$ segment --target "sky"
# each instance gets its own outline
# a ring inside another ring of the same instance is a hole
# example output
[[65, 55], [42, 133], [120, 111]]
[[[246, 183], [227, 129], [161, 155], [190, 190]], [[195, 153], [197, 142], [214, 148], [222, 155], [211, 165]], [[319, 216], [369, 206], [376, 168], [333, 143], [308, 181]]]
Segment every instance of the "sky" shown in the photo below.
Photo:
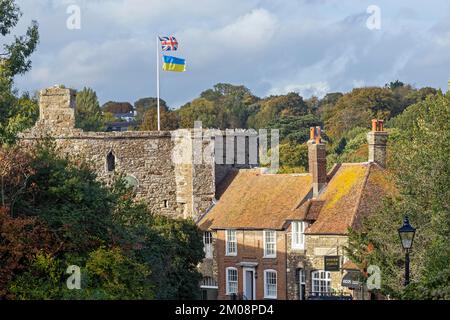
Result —
[[[142, 97], [156, 96], [156, 37], [174, 35], [179, 43], [179, 51], [167, 53], [187, 60], [187, 71], [183, 73], [161, 72], [161, 98], [165, 99], [170, 107], [176, 108], [199, 96], [201, 92], [220, 82], [246, 86], [259, 97], [296, 92], [307, 98], [313, 95], [321, 97], [329, 92], [347, 92], [356, 87], [381, 86], [397, 79], [417, 87], [430, 86], [447, 90], [447, 81], [450, 77], [450, 2], [445, 0], [414, 1], [354, 0], [100, 0], [16, 0], [23, 12], [22, 20], [13, 32], [18, 35], [23, 34], [32, 20], [37, 20], [40, 28], [40, 43], [32, 58], [32, 71], [15, 78], [18, 90], [33, 92], [59, 83], [79, 90], [86, 86], [95, 90], [102, 104], [108, 101], [127, 101], [132, 103]], [[79, 8], [79, 28], [74, 24], [73, 5]]]

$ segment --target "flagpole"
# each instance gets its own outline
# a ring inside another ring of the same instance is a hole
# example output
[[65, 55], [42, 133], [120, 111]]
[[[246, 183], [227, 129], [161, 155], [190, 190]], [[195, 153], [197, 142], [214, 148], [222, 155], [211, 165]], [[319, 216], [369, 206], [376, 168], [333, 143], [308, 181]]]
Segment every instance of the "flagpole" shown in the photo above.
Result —
[[158, 131], [162, 130], [161, 129], [160, 120], [160, 86], [159, 79], [160, 81], [159, 68], [159, 48], [158, 50], [159, 42], [159, 36], [156, 36], [156, 50], [157, 70], [157, 123]]

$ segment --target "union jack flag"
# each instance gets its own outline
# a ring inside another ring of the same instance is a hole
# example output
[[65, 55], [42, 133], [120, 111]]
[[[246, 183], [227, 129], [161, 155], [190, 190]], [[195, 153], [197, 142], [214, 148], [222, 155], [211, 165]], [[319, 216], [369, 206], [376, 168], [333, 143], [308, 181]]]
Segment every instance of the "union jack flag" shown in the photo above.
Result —
[[178, 43], [175, 37], [174, 36], [170, 36], [168, 37], [159, 37], [162, 47], [162, 51], [176, 51], [178, 48]]

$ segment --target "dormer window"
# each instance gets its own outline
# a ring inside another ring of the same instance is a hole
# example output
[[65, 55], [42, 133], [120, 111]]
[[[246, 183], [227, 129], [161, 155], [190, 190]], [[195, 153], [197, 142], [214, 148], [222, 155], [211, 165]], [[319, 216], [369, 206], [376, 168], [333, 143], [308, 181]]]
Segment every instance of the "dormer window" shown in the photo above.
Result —
[[106, 159], [106, 164], [108, 173], [109, 172], [113, 172], [115, 169], [116, 165], [115, 161], [115, 157], [112, 151], [110, 151], [107, 156]]
[[291, 223], [292, 239], [292, 248], [295, 249], [299, 249], [303, 250], [305, 246], [305, 236], [304, 232], [308, 225], [306, 222], [300, 221], [294, 221]]

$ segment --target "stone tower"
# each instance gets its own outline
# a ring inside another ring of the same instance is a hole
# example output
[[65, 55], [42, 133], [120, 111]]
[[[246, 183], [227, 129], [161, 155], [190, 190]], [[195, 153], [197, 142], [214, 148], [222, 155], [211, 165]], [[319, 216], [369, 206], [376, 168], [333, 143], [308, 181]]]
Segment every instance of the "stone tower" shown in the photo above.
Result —
[[378, 164], [385, 169], [386, 166], [386, 156], [387, 158], [386, 150], [388, 134], [384, 129], [384, 121], [382, 120], [372, 119], [372, 129], [367, 135], [368, 142], [369, 148], [369, 162], [374, 162]]
[[40, 90], [39, 109], [40, 107], [40, 117], [38, 123], [42, 126], [48, 128], [54, 134], [66, 133], [74, 130], [75, 124], [76, 91], [72, 89], [69, 89], [58, 86]]

